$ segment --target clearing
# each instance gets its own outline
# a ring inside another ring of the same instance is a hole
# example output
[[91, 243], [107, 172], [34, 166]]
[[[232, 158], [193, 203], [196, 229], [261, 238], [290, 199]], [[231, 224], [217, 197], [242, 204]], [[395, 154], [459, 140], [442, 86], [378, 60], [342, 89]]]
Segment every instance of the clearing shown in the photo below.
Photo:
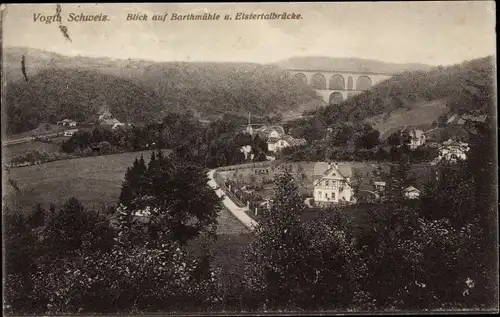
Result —
[[437, 120], [439, 116], [449, 112], [446, 102], [441, 100], [433, 101], [432, 102], [419, 104], [409, 110], [403, 109], [401, 108], [394, 111], [390, 114], [388, 118], [384, 118], [387, 114], [380, 115], [366, 119], [367, 122], [371, 124], [374, 128], [380, 132], [380, 139], [384, 139], [397, 130], [406, 126], [410, 127], [419, 128], [425, 130], [429, 129], [433, 122]]
[[[98, 208], [114, 205], [117, 201], [119, 196], [126, 169], [132, 165], [134, 160], [142, 155], [147, 162], [150, 157], [152, 150], [143, 151], [58, 161], [37, 165], [10, 169], [4, 188], [3, 196], [4, 204], [14, 209], [29, 212], [35, 204], [40, 203], [47, 208], [51, 202], [60, 207], [68, 198], [73, 196], [77, 198], [87, 207], [94, 206]], [[224, 208], [219, 217], [219, 233], [230, 234], [248, 233], [247, 229], [232, 215]], [[20, 189], [17, 191], [11, 183], [9, 183], [9, 179]], [[171, 150], [164, 150], [166, 154]]]

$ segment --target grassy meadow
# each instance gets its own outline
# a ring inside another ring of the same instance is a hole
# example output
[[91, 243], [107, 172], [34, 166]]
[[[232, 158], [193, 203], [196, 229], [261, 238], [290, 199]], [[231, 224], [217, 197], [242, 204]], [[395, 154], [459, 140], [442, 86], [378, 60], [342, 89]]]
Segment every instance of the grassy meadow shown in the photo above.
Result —
[[51, 203], [59, 206], [72, 196], [76, 197], [89, 207], [94, 206], [98, 207], [116, 203], [120, 192], [120, 188], [127, 168], [131, 166], [134, 160], [142, 154], [145, 159], [149, 158], [151, 151], [134, 152], [57, 161], [38, 165], [10, 169], [10, 178], [16, 182], [21, 192], [31, 192], [32, 200], [41, 203], [46, 207]]
[[[57, 161], [38, 165], [10, 169], [7, 173], [9, 177], [4, 178], [3, 202], [5, 206], [28, 213], [36, 203], [40, 203], [47, 208], [51, 202], [60, 207], [68, 198], [75, 196], [87, 207], [95, 206], [99, 208], [116, 204], [119, 196], [122, 182], [127, 168], [132, 166], [134, 160], [142, 155], [147, 162], [150, 157], [152, 150], [143, 151]], [[249, 232], [234, 216], [224, 209], [219, 216], [219, 233], [228, 234], [236, 234]], [[19, 191], [10, 183], [9, 178], [17, 186]], [[168, 153], [168, 149], [163, 151]]]
[[53, 143], [42, 142], [40, 141], [32, 141], [24, 143], [15, 144], [4, 146], [2, 146], [2, 159], [5, 162], [10, 162], [12, 158], [18, 156], [23, 155], [31, 151], [42, 151], [48, 153], [55, 153], [60, 152], [62, 142], [70, 138], [62, 136], [61, 137], [53, 138], [51, 139]]

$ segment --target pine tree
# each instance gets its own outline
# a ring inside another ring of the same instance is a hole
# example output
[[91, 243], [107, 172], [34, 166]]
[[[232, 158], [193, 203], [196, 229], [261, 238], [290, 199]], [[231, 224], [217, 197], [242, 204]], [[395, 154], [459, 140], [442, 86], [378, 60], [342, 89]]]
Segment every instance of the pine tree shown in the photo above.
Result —
[[128, 168], [125, 177], [120, 195], [119, 202], [125, 206], [132, 208], [136, 208], [137, 206], [136, 202], [137, 198], [147, 193], [148, 188], [148, 184], [146, 178], [146, 167], [142, 154], [140, 159], [135, 159], [132, 167]]
[[123, 231], [131, 231], [132, 221], [137, 211], [148, 211], [148, 220], [145, 225], [148, 236], [147, 240], [153, 243], [161, 243], [160, 237], [168, 237], [182, 243], [185, 243], [205, 230], [215, 230], [217, 215], [220, 209], [219, 199], [213, 191], [207, 184], [208, 180], [204, 170], [193, 166], [178, 166], [160, 151], [152, 153], [150, 162], [146, 168], [142, 156], [127, 173], [122, 189], [121, 202], [121, 222], [124, 227]]
[[38, 203], [30, 215], [29, 220], [30, 225], [32, 228], [36, 228], [41, 226], [44, 225], [46, 212], [45, 210], [40, 203]]

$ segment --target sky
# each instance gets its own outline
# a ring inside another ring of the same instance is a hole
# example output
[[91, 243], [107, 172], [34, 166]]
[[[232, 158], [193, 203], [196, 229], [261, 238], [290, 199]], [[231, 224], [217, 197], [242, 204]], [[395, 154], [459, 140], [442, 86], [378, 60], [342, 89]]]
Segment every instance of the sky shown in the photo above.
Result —
[[[57, 4], [8, 4], [3, 13], [3, 44], [8, 47], [29, 47], [47, 50], [66, 55], [101, 56], [116, 58], [146, 59], [157, 61], [237, 61], [261, 63], [272, 63], [294, 56], [314, 56], [366, 58], [396, 63], [422, 63], [432, 65], [449, 65], [472, 59], [496, 54], [495, 19], [495, 3], [491, 1], [424, 1], [420, 2], [269, 3], [125, 4], [61, 4], [62, 25], [67, 26], [71, 42], [67, 41], [59, 30], [58, 23], [34, 22], [34, 15], [54, 16]], [[302, 20], [259, 20], [237, 21], [233, 18], [238, 12], [251, 13], [301, 13]], [[221, 14], [221, 21], [170, 21], [171, 14], [199, 14], [204, 12]], [[67, 22], [70, 13], [91, 15], [103, 13], [109, 17], [108, 22]], [[126, 21], [127, 14], [148, 14], [148, 21]], [[150, 20], [154, 14], [163, 15], [169, 13], [165, 22]], [[227, 21], [222, 18], [227, 14], [232, 14], [233, 20]]]

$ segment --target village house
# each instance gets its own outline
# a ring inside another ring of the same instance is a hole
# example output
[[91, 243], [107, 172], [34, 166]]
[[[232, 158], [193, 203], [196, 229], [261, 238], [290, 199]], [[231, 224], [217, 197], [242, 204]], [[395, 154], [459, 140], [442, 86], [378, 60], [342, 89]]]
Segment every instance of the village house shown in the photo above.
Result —
[[467, 158], [466, 154], [469, 150], [468, 143], [458, 141], [450, 139], [444, 142], [439, 148], [439, 155], [438, 160], [441, 161], [455, 162], [460, 159], [460, 160], [464, 160]]
[[126, 125], [125, 123], [121, 123], [120, 121], [115, 118], [109, 118], [101, 120], [101, 124], [104, 125], [111, 127], [112, 129], [116, 129], [117, 127], [121, 127]]
[[419, 147], [425, 144], [426, 142], [426, 137], [425, 132], [421, 130], [416, 130], [414, 129], [409, 132], [410, 138], [410, 145], [409, 145], [411, 150], [414, 150]]
[[112, 129], [115, 129], [119, 127], [125, 127], [128, 125], [125, 123], [120, 122], [116, 122], [112, 125]]
[[100, 114], [99, 117], [99, 121], [102, 121], [103, 120], [112, 118], [112, 116], [110, 112], [106, 110]]
[[62, 120], [57, 122], [58, 127], [59, 126], [66, 127], [75, 127], [77, 126], [77, 122], [73, 120], [68, 119], [64, 119]]
[[405, 197], [408, 199], [415, 199], [419, 198], [421, 191], [416, 188], [413, 186], [408, 186], [404, 191]]
[[331, 164], [323, 162], [315, 163], [314, 170], [313, 196], [316, 204], [323, 206], [333, 203], [349, 203], [354, 201], [353, 190], [350, 184], [352, 176], [352, 168], [346, 164], [338, 165], [340, 164]]
[[266, 137], [267, 138], [278, 138], [285, 135], [285, 131], [284, 131], [283, 127], [279, 126], [272, 126], [266, 127], [268, 126], [263, 126], [256, 131], [258, 132], [262, 132]]
[[72, 136], [77, 132], [80, 130], [76, 129], [70, 129], [65, 131], [64, 132], [64, 136]]
[[469, 121], [476, 122], [485, 122], [487, 118], [487, 115], [479, 115], [473, 116], [475, 115], [464, 114], [458, 119], [457, 124], [459, 125], [463, 125], [467, 122]]
[[379, 193], [383, 192], [385, 190], [386, 182], [384, 181], [374, 181], [373, 184], [375, 191]]
[[283, 135], [285, 135], [285, 132], [283, 127], [278, 125], [267, 126], [264, 124], [252, 124], [251, 121], [251, 114], [249, 113], [248, 121], [247, 125], [243, 131], [245, 133], [249, 134], [253, 136], [258, 135], [266, 139], [269, 138], [278, 138]]
[[271, 152], [278, 152], [287, 147], [296, 146], [306, 144], [306, 140], [304, 139], [296, 139], [291, 136], [287, 135], [282, 135], [281, 137], [275, 138], [272, 137], [267, 139], [267, 143], [268, 149]]

